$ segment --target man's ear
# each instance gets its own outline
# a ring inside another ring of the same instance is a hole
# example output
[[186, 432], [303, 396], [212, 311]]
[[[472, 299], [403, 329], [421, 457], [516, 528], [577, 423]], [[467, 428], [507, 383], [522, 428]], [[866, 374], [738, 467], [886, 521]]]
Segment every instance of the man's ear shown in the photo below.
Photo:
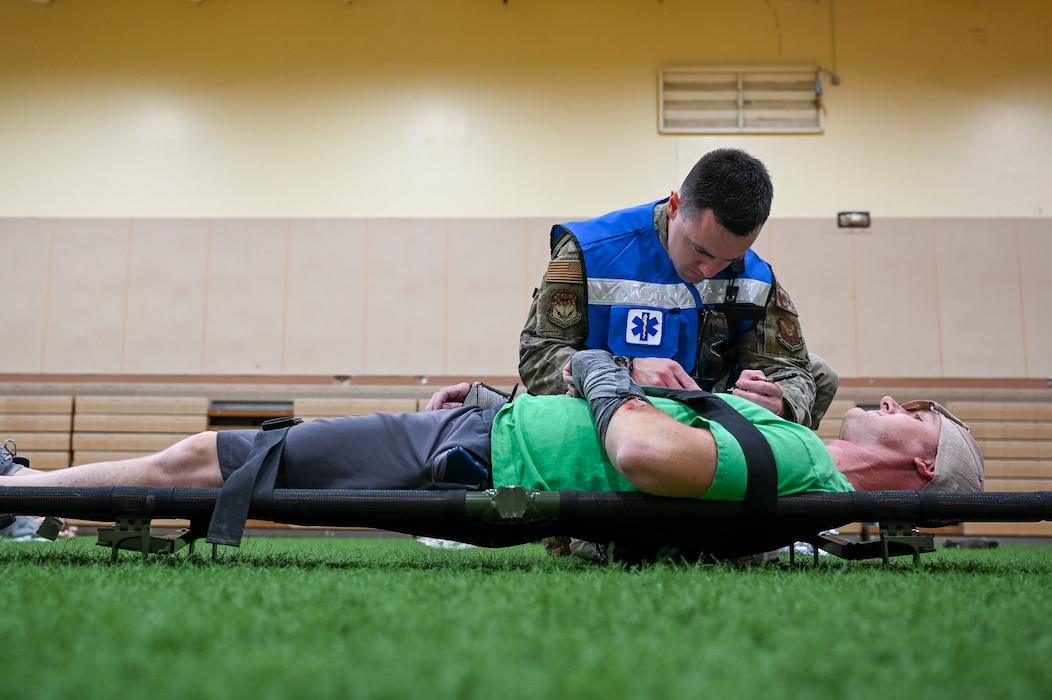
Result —
[[918, 457], [913, 460], [918, 473], [927, 481], [931, 481], [934, 477], [935, 473], [934, 458], [928, 459], [923, 459]]
[[668, 215], [670, 219], [675, 217], [679, 207], [679, 200], [680, 196], [678, 190], [672, 190], [669, 199], [667, 207], [668, 207]]

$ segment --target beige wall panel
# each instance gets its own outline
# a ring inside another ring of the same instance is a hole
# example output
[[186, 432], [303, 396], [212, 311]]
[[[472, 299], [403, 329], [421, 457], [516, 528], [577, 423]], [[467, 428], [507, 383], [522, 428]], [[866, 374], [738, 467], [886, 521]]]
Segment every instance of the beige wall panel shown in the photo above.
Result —
[[1016, 222], [1019, 242], [1019, 258], [1021, 286], [1021, 302], [1024, 324], [1024, 348], [1026, 360], [1025, 376], [1052, 377], [1052, 219], [1021, 219]]
[[205, 339], [203, 372], [235, 374], [281, 374], [283, 365], [283, 343], [285, 323], [287, 224], [284, 220], [229, 219], [213, 221], [210, 240], [205, 324]]
[[123, 339], [125, 328], [131, 221], [126, 220], [60, 219], [55, 222], [43, 364], [43, 371], [65, 373], [91, 372], [120, 373], [123, 362]]
[[[775, 249], [775, 244], [774, 242], [780, 228], [797, 229], [801, 231], [805, 231], [809, 230], [809, 222], [798, 220], [794, 221], [790, 220], [785, 220], [780, 224], [769, 219], [769, 223], [765, 224], [761, 231], [760, 235], [753, 244], [752, 249], [762, 258], [770, 263], [774, 266], [776, 262], [772, 259]], [[777, 276], [779, 273], [779, 268], [775, 267], [775, 272]]]
[[0, 316], [9, 334], [16, 334], [17, 342], [5, 342], [0, 350], [0, 372], [41, 372], [47, 313], [48, 288], [50, 281], [49, 269], [52, 246], [51, 221], [40, 219], [0, 219], [0, 254], [6, 262], [0, 278]]
[[364, 341], [366, 335], [365, 314], [367, 291], [366, 249], [368, 230], [365, 220], [308, 219], [291, 221], [290, 229], [289, 266], [284, 371], [291, 374], [360, 375], [363, 371]]
[[870, 229], [845, 235], [852, 241], [859, 344], [859, 376], [917, 377], [941, 377], [941, 352], [934, 237], [929, 222], [877, 218]]
[[444, 374], [447, 361], [444, 350], [446, 341], [448, 288], [447, 269], [448, 221], [440, 219], [383, 219], [370, 222], [367, 253], [366, 322], [363, 369], [366, 374], [393, 375], [421, 375]]
[[468, 219], [450, 222], [448, 266], [449, 292], [447, 305], [446, 364], [443, 374], [475, 376], [494, 375], [509, 376], [518, 373], [518, 338], [525, 318], [523, 288], [527, 284], [528, 256], [532, 254], [527, 240], [531, 233], [527, 220]]
[[1023, 376], [1026, 372], [1023, 342], [1023, 322], [1020, 303], [1022, 291], [1019, 275], [1019, 254], [1014, 226], [1010, 220], [954, 219], [937, 219], [934, 224], [939, 285], [939, 315], [942, 338], [943, 376], [952, 377], [982, 376], [995, 377]]
[[204, 332], [203, 325], [208, 264], [209, 222], [204, 220], [151, 220], [134, 221], [131, 245], [126, 332], [122, 370], [126, 373], [195, 374], [202, 371]]
[[802, 329], [809, 351], [824, 358], [842, 375], [852, 376], [857, 374], [857, 338], [855, 301], [853, 291], [851, 239], [826, 220], [788, 219], [769, 222], [760, 237], [765, 242], [756, 249], [773, 266], [776, 277], [788, 292], [799, 312]]

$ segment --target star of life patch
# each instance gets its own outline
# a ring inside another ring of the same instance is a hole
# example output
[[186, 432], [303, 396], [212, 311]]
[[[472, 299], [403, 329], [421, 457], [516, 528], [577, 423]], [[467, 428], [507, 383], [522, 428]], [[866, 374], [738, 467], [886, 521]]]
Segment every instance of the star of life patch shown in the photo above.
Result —
[[583, 318], [578, 299], [578, 295], [572, 292], [556, 291], [551, 294], [550, 303], [545, 312], [546, 318], [554, 325], [561, 328], [568, 328], [580, 322]]
[[804, 348], [804, 343], [797, 324], [789, 319], [779, 318], [778, 322], [777, 341], [791, 352], [796, 352]]
[[632, 308], [628, 310], [625, 333], [625, 342], [630, 345], [653, 346], [658, 346], [662, 343], [664, 314], [661, 310]]

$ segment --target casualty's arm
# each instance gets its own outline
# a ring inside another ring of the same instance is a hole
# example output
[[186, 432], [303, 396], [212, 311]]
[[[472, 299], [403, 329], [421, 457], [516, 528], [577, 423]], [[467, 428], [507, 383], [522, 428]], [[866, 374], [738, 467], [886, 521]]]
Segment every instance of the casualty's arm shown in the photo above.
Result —
[[637, 399], [631, 399], [620, 406], [610, 420], [605, 443], [607, 453], [616, 469], [635, 486], [642, 491], [656, 495], [675, 497], [700, 497], [708, 491], [714, 478], [717, 464], [717, 452], [715, 440], [708, 430], [680, 423], [652, 405]]

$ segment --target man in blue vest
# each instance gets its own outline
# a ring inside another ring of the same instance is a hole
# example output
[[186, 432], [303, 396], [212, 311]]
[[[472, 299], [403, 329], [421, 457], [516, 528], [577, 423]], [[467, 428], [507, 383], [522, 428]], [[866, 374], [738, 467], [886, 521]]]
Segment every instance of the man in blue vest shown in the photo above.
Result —
[[701, 158], [678, 189], [667, 198], [591, 219], [554, 226], [551, 236], [552, 257], [520, 338], [520, 377], [531, 394], [560, 394], [568, 389], [561, 372], [575, 351], [588, 348], [609, 350], [639, 385], [727, 392], [749, 400], [790, 421], [816, 428], [836, 393], [838, 376], [822, 359], [808, 353], [795, 307], [768, 264], [751, 250], [770, 212], [774, 186], [763, 163], [738, 149], [718, 149]]

